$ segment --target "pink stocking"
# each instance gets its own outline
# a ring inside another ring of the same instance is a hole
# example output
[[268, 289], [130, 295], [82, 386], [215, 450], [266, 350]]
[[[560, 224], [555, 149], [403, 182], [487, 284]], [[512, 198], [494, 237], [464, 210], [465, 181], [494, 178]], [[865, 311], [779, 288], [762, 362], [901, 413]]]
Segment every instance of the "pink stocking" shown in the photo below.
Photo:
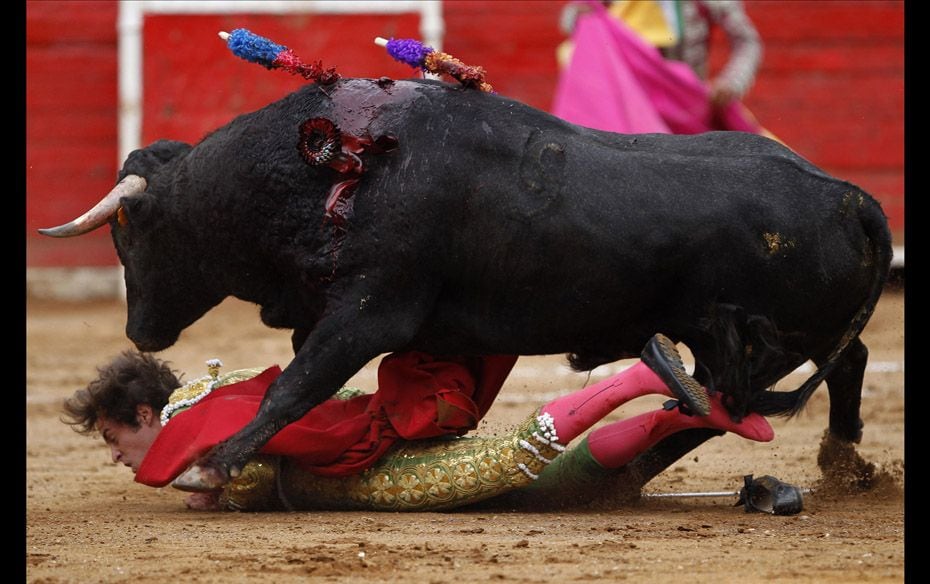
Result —
[[599, 428], [590, 433], [587, 439], [591, 454], [597, 462], [606, 468], [618, 468], [627, 464], [640, 454], [675, 432], [693, 428], [712, 428], [733, 432], [747, 439], [762, 442], [768, 442], [774, 438], [774, 432], [765, 418], [755, 413], [745, 416], [739, 425], [732, 421], [722, 404], [719, 394], [711, 397], [712, 405], [711, 414], [705, 417], [689, 416], [680, 413], [677, 409], [652, 411]]
[[542, 413], [552, 416], [559, 443], [566, 444], [591, 427], [621, 405], [635, 398], [650, 394], [659, 394], [671, 397], [672, 393], [661, 379], [644, 363], [640, 361], [624, 371], [569, 395], [558, 398], [542, 407]]

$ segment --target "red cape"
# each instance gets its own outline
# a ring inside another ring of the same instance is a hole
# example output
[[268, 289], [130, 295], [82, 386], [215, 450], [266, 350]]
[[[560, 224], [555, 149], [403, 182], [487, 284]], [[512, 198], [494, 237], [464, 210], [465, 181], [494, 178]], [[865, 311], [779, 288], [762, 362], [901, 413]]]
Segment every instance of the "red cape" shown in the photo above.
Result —
[[[314, 473], [325, 476], [345, 476], [361, 472], [371, 466], [399, 439], [412, 440], [463, 434], [474, 428], [486, 413], [516, 361], [517, 356], [498, 356], [437, 358], [418, 352], [390, 354], [381, 361], [378, 371], [378, 392], [344, 400], [330, 399], [310, 410], [305, 416], [281, 430], [261, 449], [261, 453], [287, 456]], [[157, 487], [165, 486], [215, 445], [235, 434], [254, 418], [267, 388], [281, 373], [281, 368], [273, 366], [252, 379], [215, 389], [195, 406], [174, 416], [160, 432], [143, 461], [135, 477], [136, 482]]]

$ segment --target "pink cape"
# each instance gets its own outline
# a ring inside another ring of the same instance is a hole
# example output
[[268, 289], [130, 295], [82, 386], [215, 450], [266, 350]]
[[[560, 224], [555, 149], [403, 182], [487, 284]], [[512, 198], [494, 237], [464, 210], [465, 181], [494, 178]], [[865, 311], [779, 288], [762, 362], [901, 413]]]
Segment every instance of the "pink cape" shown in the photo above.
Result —
[[579, 16], [572, 38], [574, 45], [571, 61], [560, 77], [554, 100], [552, 113], [572, 123], [591, 128], [626, 134], [646, 133], [694, 134], [714, 130], [732, 130], [760, 133], [762, 129], [745, 107], [738, 100], [716, 109], [710, 106], [708, 87], [685, 63], [665, 59], [657, 49], [644, 41], [630, 28], [613, 17], [597, 2], [591, 2], [592, 11]]
[[[346, 400], [331, 399], [310, 410], [304, 417], [282, 429], [261, 449], [262, 453], [291, 457], [313, 473], [326, 476], [344, 476], [358, 473], [371, 466], [399, 439], [412, 440], [449, 435], [460, 435], [474, 428], [487, 411], [516, 361], [517, 356], [504, 356], [435, 358], [424, 353], [408, 352], [386, 356], [378, 368], [379, 391]], [[216, 389], [190, 409], [175, 415], [160, 432], [136, 473], [135, 481], [159, 488], [169, 483], [201, 456], [248, 424], [255, 416], [267, 388], [282, 371], [275, 365], [254, 378]]]

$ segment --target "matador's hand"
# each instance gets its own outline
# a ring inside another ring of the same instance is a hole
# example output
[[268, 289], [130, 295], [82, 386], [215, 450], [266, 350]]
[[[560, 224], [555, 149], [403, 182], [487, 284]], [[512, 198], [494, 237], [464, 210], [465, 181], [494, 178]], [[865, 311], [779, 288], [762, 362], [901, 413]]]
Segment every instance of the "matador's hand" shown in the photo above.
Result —
[[733, 101], [738, 97], [736, 92], [726, 84], [718, 82], [711, 83], [710, 92], [710, 100], [713, 106], [718, 107], [722, 107]]
[[185, 504], [189, 509], [209, 511], [213, 511], [220, 510], [219, 499], [219, 495], [220, 491], [213, 491], [209, 492], [197, 492], [189, 494], [185, 499]]

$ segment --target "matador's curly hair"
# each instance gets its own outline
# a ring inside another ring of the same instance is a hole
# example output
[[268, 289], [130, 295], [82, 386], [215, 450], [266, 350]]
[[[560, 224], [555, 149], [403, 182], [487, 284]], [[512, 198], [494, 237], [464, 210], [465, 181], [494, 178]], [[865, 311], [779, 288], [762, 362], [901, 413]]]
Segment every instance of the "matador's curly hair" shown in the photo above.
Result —
[[149, 354], [129, 350], [122, 353], [104, 366], [98, 368], [98, 377], [65, 401], [63, 408], [65, 416], [62, 421], [81, 434], [89, 434], [95, 431], [99, 419], [103, 417], [138, 429], [137, 405], [149, 405], [157, 414], [165, 406], [172, 391], [181, 385], [178, 377], [168, 364]]

